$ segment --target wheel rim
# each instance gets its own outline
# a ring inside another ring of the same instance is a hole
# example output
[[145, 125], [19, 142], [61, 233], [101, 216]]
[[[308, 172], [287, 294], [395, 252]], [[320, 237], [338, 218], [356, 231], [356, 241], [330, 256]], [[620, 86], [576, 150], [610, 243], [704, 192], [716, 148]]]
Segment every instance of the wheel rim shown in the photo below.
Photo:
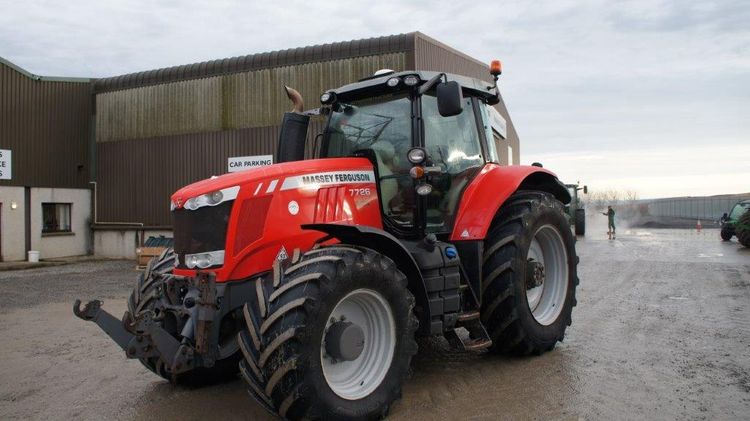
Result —
[[555, 322], [560, 314], [567, 294], [569, 277], [567, 251], [565, 244], [559, 231], [553, 225], [544, 225], [535, 232], [527, 254], [526, 294], [529, 307], [535, 320], [542, 325], [549, 325]]
[[[378, 292], [368, 289], [358, 289], [351, 292], [339, 301], [327, 319], [326, 328], [321, 341], [321, 363], [324, 376], [328, 385], [334, 393], [347, 400], [361, 399], [371, 394], [383, 381], [392, 363], [396, 342], [394, 317], [388, 301]], [[326, 333], [336, 321], [341, 321], [343, 316], [344, 321], [358, 325], [364, 335], [364, 344], [361, 354], [352, 361], [338, 361], [326, 352]]]

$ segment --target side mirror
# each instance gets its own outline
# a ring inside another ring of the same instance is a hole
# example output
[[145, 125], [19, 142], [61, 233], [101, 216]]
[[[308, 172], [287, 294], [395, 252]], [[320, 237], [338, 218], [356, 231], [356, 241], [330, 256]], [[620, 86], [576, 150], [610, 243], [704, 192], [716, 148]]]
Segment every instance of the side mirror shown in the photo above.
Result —
[[584, 185], [583, 189], [583, 193], [586, 194], [588, 193], [588, 190], [586, 185]]
[[463, 107], [463, 97], [461, 88], [458, 82], [453, 81], [438, 84], [436, 88], [438, 110], [441, 116], [448, 117], [459, 115], [462, 111]]

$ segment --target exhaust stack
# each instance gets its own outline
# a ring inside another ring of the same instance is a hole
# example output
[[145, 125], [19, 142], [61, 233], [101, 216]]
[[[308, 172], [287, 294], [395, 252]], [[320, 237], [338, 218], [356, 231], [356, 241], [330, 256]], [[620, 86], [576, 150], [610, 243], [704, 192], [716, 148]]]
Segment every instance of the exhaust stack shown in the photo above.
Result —
[[305, 145], [310, 116], [303, 114], [304, 106], [303, 96], [296, 90], [288, 86], [284, 86], [285, 91], [289, 99], [292, 101], [293, 107], [291, 111], [284, 113], [278, 143], [276, 162], [281, 163], [286, 162], [299, 161], [304, 159]]
[[296, 90], [288, 86], [284, 85], [285, 90], [288, 98], [292, 101], [293, 105], [291, 112], [302, 114], [304, 107], [304, 103], [302, 95]]

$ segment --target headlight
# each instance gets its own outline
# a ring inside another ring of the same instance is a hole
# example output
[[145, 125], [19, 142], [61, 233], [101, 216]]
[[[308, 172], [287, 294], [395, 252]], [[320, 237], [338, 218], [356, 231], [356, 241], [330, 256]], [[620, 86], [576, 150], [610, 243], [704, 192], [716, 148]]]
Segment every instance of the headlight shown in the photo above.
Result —
[[322, 94], [320, 98], [320, 102], [325, 105], [328, 105], [334, 102], [335, 98], [335, 94], [332, 92], [326, 92]]
[[426, 157], [426, 152], [423, 148], [416, 147], [409, 150], [407, 154], [407, 158], [409, 162], [415, 165], [421, 164], [425, 161]]
[[185, 256], [185, 265], [191, 269], [197, 268], [198, 269], [204, 269], [213, 266], [223, 265], [225, 250], [222, 250], [202, 253], [190, 254]]
[[410, 86], [414, 86], [418, 84], [420, 79], [416, 76], [414, 75], [405, 76], [403, 80], [405, 85]]
[[[239, 186], [235, 186], [212, 192], [188, 199], [185, 203], [184, 208], [188, 210], [194, 210], [206, 206], [215, 206], [222, 203], [236, 198], [240, 188]], [[174, 210], [174, 203], [172, 206]]]
[[388, 79], [386, 83], [387, 85], [388, 86], [392, 88], [397, 86], [400, 82], [400, 80], [398, 77], [395, 77]]
[[432, 185], [424, 183], [422, 183], [417, 185], [416, 190], [417, 194], [421, 196], [425, 196], [430, 194], [433, 190]]

